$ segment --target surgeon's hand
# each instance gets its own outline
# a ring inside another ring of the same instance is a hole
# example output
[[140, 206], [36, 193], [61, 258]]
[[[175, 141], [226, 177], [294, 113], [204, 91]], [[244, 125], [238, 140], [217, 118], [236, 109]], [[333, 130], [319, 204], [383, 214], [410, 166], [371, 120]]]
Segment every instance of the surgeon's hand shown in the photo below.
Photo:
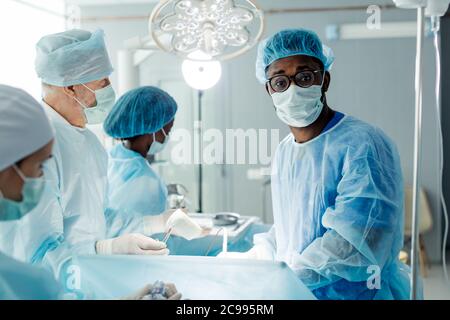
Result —
[[170, 283], [165, 283], [158, 281], [154, 284], [149, 284], [139, 290], [133, 294], [125, 297], [121, 298], [121, 300], [180, 300], [182, 295], [177, 290], [174, 284]]
[[102, 254], [106, 255], [117, 254], [144, 255], [168, 255], [169, 251], [164, 243], [145, 236], [141, 234], [134, 233], [121, 236], [116, 238], [98, 241], [96, 244], [96, 248], [97, 254]]

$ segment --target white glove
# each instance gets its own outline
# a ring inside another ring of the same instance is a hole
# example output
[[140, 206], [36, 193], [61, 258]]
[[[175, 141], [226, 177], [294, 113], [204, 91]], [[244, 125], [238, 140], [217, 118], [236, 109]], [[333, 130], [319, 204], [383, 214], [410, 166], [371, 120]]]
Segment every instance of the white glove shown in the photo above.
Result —
[[97, 254], [109, 255], [114, 254], [121, 254], [144, 255], [168, 255], [169, 251], [164, 243], [145, 236], [141, 234], [128, 234], [119, 237], [105, 240], [98, 241], [96, 244], [96, 250]]
[[[147, 285], [131, 295], [121, 298], [121, 300], [148, 300], [159, 299], [152, 295], [152, 292], [155, 286], [155, 285], [149, 284]], [[163, 299], [172, 300], [180, 300], [182, 295], [177, 290], [174, 284], [170, 283], [165, 283], [167, 284], [163, 284], [165, 293], [163, 297], [162, 296]], [[161, 299], [161, 297], [158, 298]]]

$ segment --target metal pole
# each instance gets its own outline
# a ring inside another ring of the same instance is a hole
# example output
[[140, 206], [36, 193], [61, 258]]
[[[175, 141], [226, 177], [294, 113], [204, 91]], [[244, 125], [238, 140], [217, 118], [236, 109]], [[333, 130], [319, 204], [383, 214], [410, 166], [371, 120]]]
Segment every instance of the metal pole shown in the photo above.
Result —
[[418, 18], [417, 41], [416, 71], [415, 84], [415, 124], [414, 147], [414, 165], [413, 188], [412, 221], [412, 234], [411, 257], [411, 300], [417, 300], [418, 296], [417, 292], [418, 276], [418, 242], [419, 212], [418, 214], [419, 202], [420, 174], [421, 154], [422, 130], [422, 56], [424, 27], [424, 7], [419, 7], [417, 11]]
[[203, 128], [202, 119], [202, 100], [204, 92], [202, 90], [198, 90], [198, 119], [199, 141], [199, 148], [200, 156], [199, 154], [198, 181], [198, 190], [199, 194], [198, 205], [198, 211], [199, 213], [203, 212], [202, 197], [203, 196], [202, 191], [203, 174], [202, 159], [203, 152], [202, 141], [202, 126]]

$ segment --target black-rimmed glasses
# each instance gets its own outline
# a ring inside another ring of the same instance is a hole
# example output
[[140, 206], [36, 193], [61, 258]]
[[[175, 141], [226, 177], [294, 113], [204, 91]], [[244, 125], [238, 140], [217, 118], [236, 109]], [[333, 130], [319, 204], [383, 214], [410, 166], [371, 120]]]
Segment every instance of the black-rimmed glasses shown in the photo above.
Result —
[[277, 75], [273, 77], [268, 80], [269, 85], [273, 91], [280, 93], [286, 91], [290, 87], [292, 80], [298, 86], [304, 88], [311, 87], [314, 83], [318, 83], [317, 79], [320, 77], [323, 70], [306, 70], [298, 72], [295, 76]]

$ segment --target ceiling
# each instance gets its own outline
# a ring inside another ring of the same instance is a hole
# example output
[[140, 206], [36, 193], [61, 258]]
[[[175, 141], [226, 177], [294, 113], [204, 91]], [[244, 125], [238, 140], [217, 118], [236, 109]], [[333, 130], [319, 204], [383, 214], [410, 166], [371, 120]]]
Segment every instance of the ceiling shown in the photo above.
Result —
[[73, 4], [83, 6], [97, 6], [108, 5], [121, 4], [119, 5], [128, 4], [137, 4], [154, 3], [159, 1], [157, 0], [66, 0], [64, 1], [68, 4]]

